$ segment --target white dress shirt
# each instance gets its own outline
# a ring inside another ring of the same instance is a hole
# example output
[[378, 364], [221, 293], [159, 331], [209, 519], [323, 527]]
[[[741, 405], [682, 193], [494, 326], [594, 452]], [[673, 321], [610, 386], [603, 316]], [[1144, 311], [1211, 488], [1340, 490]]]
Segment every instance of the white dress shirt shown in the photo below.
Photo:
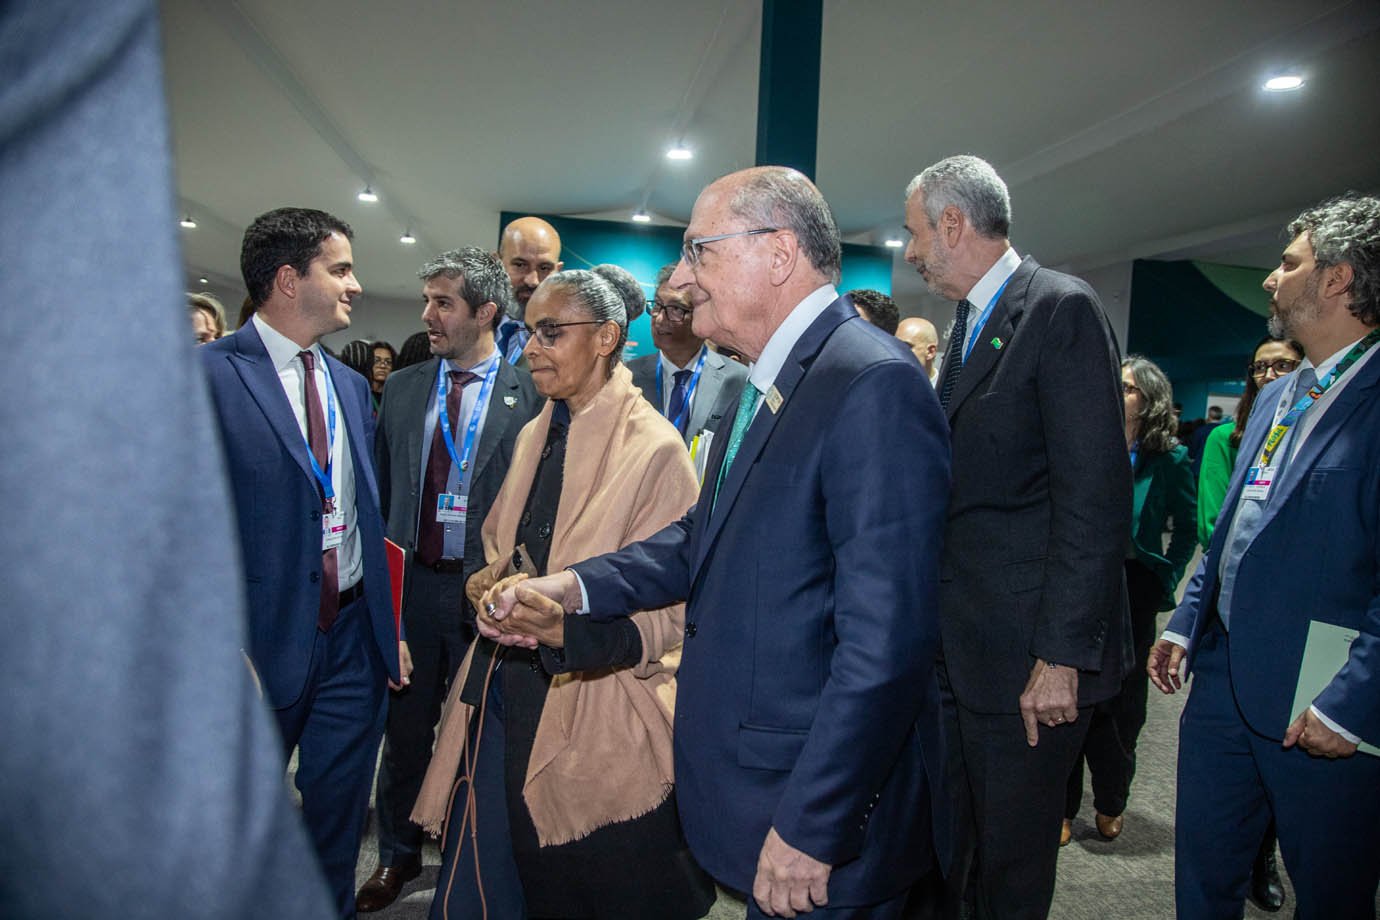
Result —
[[963, 345], [965, 355], [967, 354], [974, 336], [980, 332], [978, 321], [996, 296], [1021, 263], [1021, 258], [1014, 248], [1009, 247], [977, 282], [965, 297], [971, 305]]

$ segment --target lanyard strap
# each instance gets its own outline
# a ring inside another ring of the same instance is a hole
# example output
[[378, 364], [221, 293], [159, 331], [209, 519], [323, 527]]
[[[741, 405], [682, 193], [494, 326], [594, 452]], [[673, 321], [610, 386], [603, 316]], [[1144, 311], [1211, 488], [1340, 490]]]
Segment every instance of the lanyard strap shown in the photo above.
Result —
[[1309, 408], [1380, 339], [1380, 328], [1376, 328], [1360, 340], [1338, 363], [1324, 379], [1315, 383], [1275, 425], [1264, 442], [1257, 466], [1268, 467], [1285, 436]]
[[[688, 415], [693, 395], [701, 375], [707, 352], [707, 346], [702, 346], [689, 383], [686, 389], [686, 395], [681, 411], [672, 422], [679, 430], [684, 418]], [[664, 364], [658, 355], [656, 383], [658, 402], [658, 406], [665, 406], [664, 387], [663, 380]]]
[[479, 424], [496, 378], [499, 360], [491, 357], [489, 369], [485, 373], [483, 385], [476, 401], [466, 430], [462, 452], [457, 454], [446, 406], [446, 383], [447, 379], [446, 360], [441, 360], [438, 366], [437, 387], [437, 405], [444, 443], [453, 462], [459, 468], [462, 484], [461, 491], [464, 492], [463, 483], [467, 476], [470, 456], [475, 442]]
[[312, 450], [309, 437], [305, 438], [308, 456], [312, 471], [323, 491], [326, 502], [333, 502], [335, 496], [332, 479], [334, 437], [336, 428], [336, 413], [333, 386], [328, 366], [323, 359], [313, 364], [318, 364], [325, 378], [325, 384], [327, 404], [327, 463], [324, 471], [317, 461]]
[[970, 353], [977, 342], [980, 334], [996, 304], [999, 300], [1014, 274], [1014, 270], [1002, 283], [972, 326], [968, 336], [968, 340], [964, 347], [963, 362], [967, 363]]

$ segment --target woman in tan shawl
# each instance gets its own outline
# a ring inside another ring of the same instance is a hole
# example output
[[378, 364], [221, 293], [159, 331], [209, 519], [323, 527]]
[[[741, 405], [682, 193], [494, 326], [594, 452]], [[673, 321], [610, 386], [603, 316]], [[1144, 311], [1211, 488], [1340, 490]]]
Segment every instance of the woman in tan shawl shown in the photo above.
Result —
[[[412, 819], [443, 838], [443, 865], [431, 917], [525, 917], [692, 918], [704, 916], [713, 900], [713, 886], [693, 861], [681, 836], [673, 798], [671, 727], [684, 607], [677, 605], [606, 624], [553, 611], [535, 648], [506, 647], [481, 638], [472, 647], [452, 684], [437, 746]], [[489, 568], [472, 577], [468, 592], [482, 611], [481, 595], [509, 573], [543, 574], [649, 536], [681, 517], [697, 498], [695, 475], [679, 434], [641, 395], [618, 360], [627, 335], [626, 309], [608, 282], [590, 272], [570, 271], [551, 275], [532, 296], [525, 315], [533, 334], [524, 351], [537, 388], [549, 401], [519, 436], [507, 477], [482, 530]]]

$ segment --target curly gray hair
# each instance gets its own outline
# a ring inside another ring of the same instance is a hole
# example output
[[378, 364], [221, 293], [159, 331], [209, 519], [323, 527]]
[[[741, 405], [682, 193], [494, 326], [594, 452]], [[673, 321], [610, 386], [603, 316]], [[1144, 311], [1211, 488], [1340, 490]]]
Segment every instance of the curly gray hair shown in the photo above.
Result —
[[909, 201], [916, 191], [923, 188], [925, 213], [931, 227], [935, 227], [943, 210], [950, 205], [957, 206], [980, 235], [989, 238], [1006, 238], [1010, 233], [1011, 211], [1008, 187], [988, 161], [972, 155], [958, 155], [946, 158], [928, 167], [912, 179], [905, 190], [905, 201]]
[[1329, 267], [1343, 263], [1350, 265], [1353, 271], [1349, 309], [1356, 318], [1368, 326], [1380, 326], [1380, 198], [1349, 193], [1305, 211], [1287, 226], [1291, 238], [1307, 232], [1313, 249], [1315, 261], [1319, 267]]

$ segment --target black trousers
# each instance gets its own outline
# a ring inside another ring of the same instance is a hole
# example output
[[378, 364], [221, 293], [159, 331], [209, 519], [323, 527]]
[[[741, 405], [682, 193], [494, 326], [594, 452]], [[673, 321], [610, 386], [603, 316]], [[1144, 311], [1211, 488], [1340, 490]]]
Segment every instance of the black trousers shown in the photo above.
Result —
[[1117, 696], [1094, 706], [1084, 747], [1068, 777], [1065, 801], [1065, 818], [1072, 819], [1079, 812], [1083, 791], [1083, 766], [1085, 759], [1090, 772], [1096, 811], [1109, 817], [1124, 813], [1136, 767], [1136, 745], [1146, 720], [1149, 679], [1144, 667], [1155, 638], [1156, 615], [1164, 590], [1159, 577], [1138, 560], [1126, 560], [1125, 567], [1135, 658]]
[[431, 758], [437, 722], [451, 681], [475, 633], [465, 614], [462, 574], [440, 574], [413, 564], [406, 575], [412, 580], [402, 617], [414, 668], [408, 688], [390, 692], [382, 759], [378, 773], [376, 795], [379, 866], [399, 866], [419, 859], [423, 840], [422, 830], [409, 819]]

